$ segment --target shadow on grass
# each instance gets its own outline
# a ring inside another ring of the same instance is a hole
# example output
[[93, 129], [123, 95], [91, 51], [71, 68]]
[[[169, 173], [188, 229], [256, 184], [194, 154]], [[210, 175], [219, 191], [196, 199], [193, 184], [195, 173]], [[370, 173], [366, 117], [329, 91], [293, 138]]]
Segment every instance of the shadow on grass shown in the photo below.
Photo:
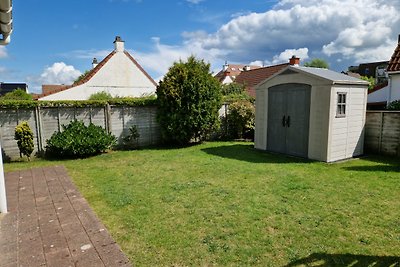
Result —
[[296, 260], [285, 266], [286, 267], [309, 266], [327, 267], [334, 266], [350, 266], [354, 267], [363, 266], [379, 266], [383, 267], [396, 266], [400, 266], [400, 257], [392, 256], [370, 256], [364, 255], [342, 254], [332, 254], [318, 253], [314, 253], [309, 256], [305, 258]]
[[204, 152], [208, 154], [225, 158], [234, 159], [254, 163], [308, 163], [313, 162], [306, 159], [294, 157], [287, 156], [279, 154], [275, 154], [264, 151], [258, 150], [254, 148], [253, 144], [234, 144], [236, 145], [231, 145], [214, 147], [201, 149]]
[[371, 164], [367, 165], [363, 165], [355, 166], [344, 167], [344, 169], [354, 171], [387, 172], [400, 172], [400, 158], [396, 157], [392, 157], [375, 155], [370, 155], [364, 158], [364, 162], [368, 162]]

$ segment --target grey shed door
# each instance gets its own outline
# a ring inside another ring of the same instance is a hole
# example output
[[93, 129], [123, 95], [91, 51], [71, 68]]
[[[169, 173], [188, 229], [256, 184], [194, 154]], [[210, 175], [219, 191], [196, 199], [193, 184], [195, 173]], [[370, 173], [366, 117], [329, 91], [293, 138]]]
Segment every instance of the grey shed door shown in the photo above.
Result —
[[310, 111], [310, 106], [311, 86], [303, 84], [295, 84], [286, 84], [270, 87], [268, 91], [268, 120], [267, 143], [267, 150], [297, 156], [304, 157], [308, 156], [309, 119]]

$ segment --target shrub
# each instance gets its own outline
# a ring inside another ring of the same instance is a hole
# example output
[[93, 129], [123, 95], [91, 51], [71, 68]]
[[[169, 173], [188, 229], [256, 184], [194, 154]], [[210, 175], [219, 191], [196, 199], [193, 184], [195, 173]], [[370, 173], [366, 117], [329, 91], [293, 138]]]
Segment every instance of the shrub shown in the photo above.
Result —
[[245, 87], [244, 85], [233, 82], [228, 84], [223, 84], [221, 89], [222, 95], [226, 96], [233, 95], [241, 95], [246, 93], [245, 91]]
[[91, 123], [87, 126], [84, 125], [83, 121], [78, 121], [76, 120], [67, 125], [62, 125], [62, 132], [55, 132], [47, 142], [46, 153], [52, 156], [64, 158], [83, 158], [101, 153], [115, 145], [117, 139], [113, 135], [108, 133], [101, 127]]
[[15, 127], [15, 134], [14, 139], [17, 140], [17, 144], [20, 152], [20, 156], [21, 158], [23, 154], [24, 155], [28, 158], [28, 161], [30, 161], [30, 157], [34, 149], [33, 134], [33, 133], [28, 124], [25, 120]]
[[190, 56], [186, 62], [175, 62], [157, 88], [158, 116], [157, 116], [161, 129], [162, 138], [166, 141], [183, 145], [195, 140], [200, 141], [206, 138], [218, 125], [218, 111], [221, 106], [221, 84], [210, 74], [210, 65], [201, 60], [197, 60], [194, 56]]
[[252, 139], [254, 138], [255, 118], [255, 108], [253, 104], [249, 101], [245, 100], [240, 100], [235, 102], [234, 102], [229, 105], [228, 116], [227, 121], [228, 133], [231, 138], [247, 138]]
[[400, 110], [400, 101], [398, 100], [397, 100], [390, 102], [390, 103], [387, 107], [388, 110]]
[[91, 95], [90, 96], [88, 100], [109, 100], [113, 99], [113, 97], [110, 93], [103, 91], [102, 92], [98, 92]]
[[7, 93], [4, 96], [0, 97], [0, 100], [32, 100], [32, 95], [28, 94], [25, 90], [19, 88], [15, 90]]
[[129, 128], [129, 134], [123, 138], [123, 144], [124, 148], [128, 149], [132, 149], [137, 147], [138, 145], [137, 141], [140, 136], [138, 129], [136, 125], [134, 125]]

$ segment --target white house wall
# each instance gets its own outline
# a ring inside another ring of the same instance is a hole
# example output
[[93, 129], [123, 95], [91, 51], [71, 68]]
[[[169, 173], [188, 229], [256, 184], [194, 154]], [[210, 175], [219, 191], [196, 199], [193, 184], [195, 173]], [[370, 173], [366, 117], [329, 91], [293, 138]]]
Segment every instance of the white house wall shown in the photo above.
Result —
[[400, 100], [400, 73], [395, 73], [397, 74], [390, 74], [390, 78], [391, 94], [390, 101]]
[[155, 94], [156, 86], [151, 81], [128, 57], [124, 52], [116, 52], [109, 60], [88, 82], [75, 87], [41, 98], [39, 100], [87, 100], [92, 94], [105, 91], [109, 93], [113, 96], [128, 97], [138, 97]]
[[[364, 128], [365, 122], [365, 114], [367, 98], [367, 90], [365, 87], [347, 86], [338, 86], [333, 86], [331, 95], [332, 101], [330, 107], [330, 118], [331, 124], [329, 139], [329, 153], [328, 162], [336, 161], [361, 155], [363, 152]], [[336, 117], [337, 102], [338, 92], [343, 92], [347, 93], [346, 100], [346, 117]]]

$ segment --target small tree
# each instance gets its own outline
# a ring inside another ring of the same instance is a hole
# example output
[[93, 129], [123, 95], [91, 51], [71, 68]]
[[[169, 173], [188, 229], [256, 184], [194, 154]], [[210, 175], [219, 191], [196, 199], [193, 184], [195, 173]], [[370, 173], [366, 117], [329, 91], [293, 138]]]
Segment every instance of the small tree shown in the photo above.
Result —
[[308, 62], [305, 62], [304, 65], [306, 67], [311, 67], [320, 68], [329, 69], [329, 64], [324, 59], [316, 58]]
[[82, 80], [88, 75], [90, 71], [88, 70], [87, 70], [77, 78], [74, 80], [73, 84], [75, 84], [81, 81]]
[[218, 124], [218, 111], [221, 106], [221, 84], [210, 74], [210, 65], [192, 56], [185, 62], [175, 62], [157, 88], [158, 112], [158, 122], [160, 123], [163, 140], [181, 144], [187, 144], [194, 139], [198, 141], [203, 139], [213, 130], [217, 128]]
[[34, 149], [33, 134], [33, 133], [28, 124], [25, 120], [18, 125], [16, 126], [14, 139], [17, 140], [17, 144], [20, 152], [20, 156], [22, 159], [22, 155], [25, 155], [28, 159], [28, 161], [30, 161], [30, 157]]
[[245, 94], [245, 86], [241, 84], [233, 82], [231, 83], [222, 85], [222, 89], [221, 91], [223, 96], [234, 95], [240, 95]]
[[368, 90], [372, 90], [375, 86], [375, 79], [374, 77], [362, 76], [361, 75], [361, 79], [366, 81], [369, 82]]
[[132, 149], [137, 147], [138, 145], [138, 140], [140, 136], [139, 131], [137, 125], [134, 125], [129, 128], [129, 134], [124, 137], [123, 140], [123, 144], [124, 148], [128, 149]]
[[28, 94], [25, 90], [18, 88], [16, 90], [6, 93], [4, 96], [0, 97], [0, 100], [32, 100], [32, 95]]

